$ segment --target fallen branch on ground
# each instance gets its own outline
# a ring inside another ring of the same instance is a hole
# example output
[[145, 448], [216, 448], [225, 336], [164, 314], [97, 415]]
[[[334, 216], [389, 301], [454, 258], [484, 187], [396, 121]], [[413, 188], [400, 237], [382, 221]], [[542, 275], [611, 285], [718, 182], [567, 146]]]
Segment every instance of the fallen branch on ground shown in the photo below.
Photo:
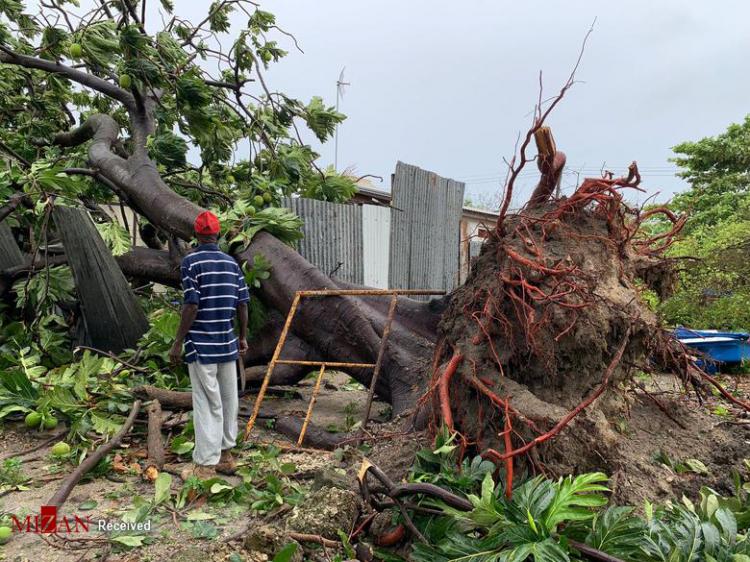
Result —
[[6, 460], [10, 458], [21, 457], [44, 448], [61, 437], [67, 433], [66, 431], [62, 431], [54, 434], [40, 443], [30, 448], [24, 450], [17, 453], [11, 453], [0, 457], [0, 462]]
[[[350, 434], [334, 434], [312, 424], [309, 424], [306, 431], [303, 445], [317, 449], [332, 450], [341, 446], [343, 442], [350, 438]], [[274, 430], [296, 441], [300, 434], [303, 422], [301, 418], [294, 416], [278, 416], [274, 426]]]
[[165, 454], [161, 431], [163, 422], [163, 418], [161, 406], [159, 400], [154, 400], [147, 409], [148, 415], [148, 434], [147, 438], [148, 464], [161, 470], [165, 461]]
[[72, 490], [76, 486], [83, 476], [91, 470], [113, 449], [121, 442], [124, 437], [131, 429], [140, 410], [141, 404], [141, 400], [136, 400], [133, 404], [129, 415], [120, 429], [110, 440], [101, 446], [84, 460], [65, 480], [59, 490], [47, 501], [45, 505], [60, 507], [64, 504]]
[[332, 548], [336, 548], [341, 546], [340, 542], [324, 538], [318, 535], [307, 534], [294, 532], [288, 532], [287, 534], [290, 538], [295, 540], [299, 542], [311, 542], [319, 544], [323, 546]]

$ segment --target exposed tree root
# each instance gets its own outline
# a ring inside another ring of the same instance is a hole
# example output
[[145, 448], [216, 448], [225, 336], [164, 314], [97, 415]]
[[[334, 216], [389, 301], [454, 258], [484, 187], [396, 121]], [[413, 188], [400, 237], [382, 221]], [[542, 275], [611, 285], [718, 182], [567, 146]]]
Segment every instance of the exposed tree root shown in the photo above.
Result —
[[[471, 511], [475, 508], [469, 500], [437, 486], [423, 483], [403, 484], [396, 484], [377, 466], [365, 459], [359, 471], [358, 478], [361, 493], [366, 503], [377, 511], [396, 506], [400, 511], [404, 521], [404, 527], [418, 540], [426, 542], [424, 538], [414, 525], [401, 498], [405, 496], [421, 495], [439, 499], [452, 508], [461, 511]], [[588, 559], [600, 562], [624, 562], [617, 558], [588, 545], [567, 539], [570, 545]], [[395, 544], [403, 538], [403, 532], [397, 527], [393, 532], [393, 536], [387, 538], [388, 543]], [[368, 483], [368, 475], [374, 477], [382, 486], [373, 489]]]
[[[599, 178], [586, 178], [570, 197], [549, 201], [560, 176], [565, 156], [555, 152], [555, 141], [543, 123], [548, 111], [537, 110], [533, 127], [528, 132], [517, 158], [512, 161], [505, 196], [492, 238], [487, 241], [466, 285], [456, 292], [440, 326], [441, 338], [433, 360], [432, 382], [424, 401], [432, 404], [432, 430], [442, 424], [459, 435], [462, 450], [471, 445], [484, 456], [504, 466], [508, 483], [506, 493], [511, 496], [515, 459], [558, 436], [612, 384], [618, 384], [629, 376], [630, 365], [644, 364], [650, 352], [667, 349], [672, 344], [660, 336], [657, 320], [640, 301], [634, 272], [649, 269], [647, 264], [659, 263], [687, 219], [660, 207], [644, 213], [631, 210], [623, 201], [622, 189], [640, 190], [641, 177], [636, 164], [631, 164], [626, 175], [618, 178], [607, 172]], [[528, 161], [526, 149], [533, 138], [539, 147], [538, 163], [542, 177], [526, 209], [516, 214], [507, 213], [515, 179]], [[641, 224], [656, 215], [664, 216], [672, 225], [657, 235], [641, 236]], [[716, 384], [715, 380], [685, 374], [681, 376], [686, 383], [699, 377]], [[524, 397], [508, 381], [520, 382]], [[721, 395], [747, 409], [724, 390]], [[558, 103], [569, 86], [569, 82], [552, 104]]]

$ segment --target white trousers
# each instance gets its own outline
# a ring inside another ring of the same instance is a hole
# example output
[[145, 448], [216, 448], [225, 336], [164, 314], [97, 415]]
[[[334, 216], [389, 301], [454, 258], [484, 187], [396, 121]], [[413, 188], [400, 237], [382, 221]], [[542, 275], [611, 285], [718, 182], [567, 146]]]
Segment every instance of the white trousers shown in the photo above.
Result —
[[222, 450], [230, 449], [236, 445], [238, 406], [237, 371], [235, 362], [230, 362], [215, 364], [202, 364], [196, 361], [187, 364], [191, 381], [195, 443], [193, 454], [194, 464], [208, 466], [217, 464]]

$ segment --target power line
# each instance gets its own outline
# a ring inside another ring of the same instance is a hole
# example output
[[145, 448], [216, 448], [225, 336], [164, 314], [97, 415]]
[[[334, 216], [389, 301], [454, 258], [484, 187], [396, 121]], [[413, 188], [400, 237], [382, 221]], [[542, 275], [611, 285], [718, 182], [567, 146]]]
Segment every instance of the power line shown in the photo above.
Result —
[[[456, 177], [457, 181], [462, 181], [468, 185], [485, 184], [505, 181], [507, 175], [496, 175], [494, 176], [462, 177]], [[679, 172], [679, 170], [669, 171], [651, 171], [638, 168], [644, 180], [652, 178], [674, 178]], [[589, 170], [569, 170], [565, 172], [568, 175], [594, 175], [598, 176], [602, 169], [591, 169]], [[540, 176], [538, 171], [521, 172], [517, 177], [521, 179]], [[611, 172], [617, 173], [617, 170], [610, 169]], [[628, 169], [622, 169], [623, 172]]]
[[[611, 171], [616, 172], [619, 170], [625, 171], [629, 168], [626, 166], [609, 167], [607, 166], [602, 167], [584, 166], [579, 167], [573, 166], [566, 166], [566, 173], [599, 173], [603, 171]], [[642, 175], [648, 174], [652, 175], [656, 174], [669, 175], [682, 171], [681, 168], [670, 166], [639, 166], [639, 170]], [[496, 171], [482, 174], [469, 174], [456, 177], [461, 181], [467, 182], [475, 180], [486, 180], [505, 179], [506, 173], [498, 174]], [[521, 172], [520, 176], [532, 174], [535, 175], [540, 172], [531, 169], [527, 171]]]

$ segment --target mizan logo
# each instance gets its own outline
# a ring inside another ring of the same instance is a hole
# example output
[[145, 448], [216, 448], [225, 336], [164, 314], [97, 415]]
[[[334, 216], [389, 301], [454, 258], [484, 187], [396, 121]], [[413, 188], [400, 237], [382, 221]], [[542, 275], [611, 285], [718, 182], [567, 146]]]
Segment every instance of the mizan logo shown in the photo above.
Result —
[[89, 531], [91, 524], [91, 520], [90, 516], [81, 517], [77, 515], [64, 516], [58, 517], [58, 511], [57, 506], [41, 506], [39, 515], [27, 515], [23, 520], [14, 515], [10, 515], [14, 526], [18, 532], [31, 533], [42, 533], [46, 534], [59, 533], [80, 533]]

